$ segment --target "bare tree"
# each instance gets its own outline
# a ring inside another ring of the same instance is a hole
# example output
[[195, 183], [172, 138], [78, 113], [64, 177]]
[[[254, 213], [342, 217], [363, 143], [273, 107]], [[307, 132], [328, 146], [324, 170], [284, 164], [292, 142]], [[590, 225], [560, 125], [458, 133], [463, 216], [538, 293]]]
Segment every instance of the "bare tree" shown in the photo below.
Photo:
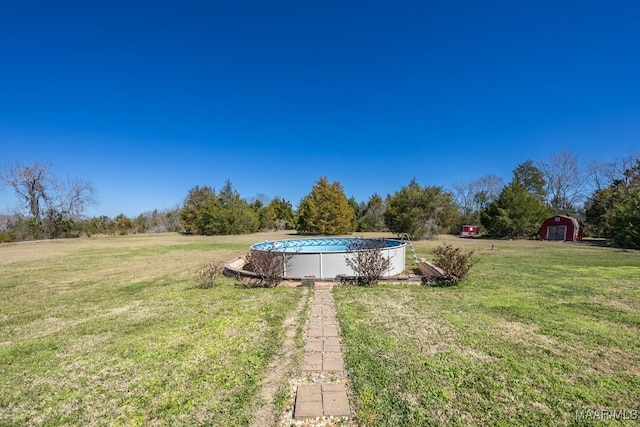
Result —
[[474, 202], [476, 211], [482, 211], [498, 197], [504, 185], [503, 179], [495, 175], [487, 175], [474, 182], [475, 191]]
[[459, 206], [461, 210], [462, 215], [467, 216], [474, 212], [474, 198], [475, 194], [474, 181], [467, 183], [462, 183], [454, 184], [453, 188], [456, 202]]
[[503, 179], [495, 175], [487, 175], [475, 180], [467, 183], [454, 185], [454, 189], [456, 196], [456, 200], [461, 208], [463, 215], [469, 215], [475, 212], [481, 211], [498, 197], [504, 184]]
[[640, 153], [632, 150], [626, 155], [609, 162], [594, 160], [589, 163], [586, 169], [588, 182], [592, 192], [595, 192], [609, 187], [615, 180], [620, 180], [628, 185], [628, 180], [625, 176], [625, 171], [631, 169], [635, 164], [636, 160], [640, 158]]
[[41, 228], [43, 207], [50, 199], [49, 190], [53, 183], [51, 177], [50, 166], [46, 164], [35, 163], [34, 165], [15, 165], [6, 167], [2, 172], [0, 178], [5, 184], [13, 188], [19, 198], [23, 200], [29, 213], [35, 220], [37, 228]]
[[57, 194], [59, 210], [65, 214], [74, 217], [81, 217], [89, 206], [92, 206], [96, 204], [95, 193], [95, 189], [89, 181], [78, 178], [74, 178], [67, 183], [69, 184], [59, 187], [59, 191]]
[[546, 184], [546, 189], [547, 201], [553, 212], [558, 213], [574, 213], [579, 209], [579, 205], [584, 198], [584, 193], [586, 180], [579, 164], [578, 156], [565, 151], [563, 151], [556, 155], [551, 155], [548, 160], [539, 162], [539, 168], [543, 173]]
[[32, 165], [16, 164], [5, 168], [0, 174], [0, 181], [13, 188], [28, 214], [32, 217], [35, 223], [35, 237], [56, 237], [56, 231], [60, 222], [80, 217], [88, 206], [95, 204], [95, 190], [89, 181], [78, 179], [71, 180], [65, 183], [59, 180], [54, 174], [50, 165], [42, 163], [36, 163]]

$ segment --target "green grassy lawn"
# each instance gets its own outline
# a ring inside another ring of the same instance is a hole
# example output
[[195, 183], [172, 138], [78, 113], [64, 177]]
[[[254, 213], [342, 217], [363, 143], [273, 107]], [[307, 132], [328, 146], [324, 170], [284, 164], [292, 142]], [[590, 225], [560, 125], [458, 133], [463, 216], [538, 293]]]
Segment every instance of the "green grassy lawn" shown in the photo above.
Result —
[[249, 245], [268, 235], [209, 237], [166, 235], [145, 235], [21, 243], [0, 245], [0, 425], [145, 425], [248, 425], [252, 415], [252, 403], [267, 365], [277, 352], [282, 341], [283, 320], [293, 312], [301, 296], [300, 288], [284, 287], [273, 289], [241, 289], [229, 283], [207, 290], [196, 289], [193, 274], [204, 263], [212, 260], [227, 261], [248, 251]]
[[[301, 288], [249, 289], [234, 287], [232, 281], [208, 290], [197, 289], [193, 275], [206, 261], [227, 261], [248, 251], [250, 243], [292, 237], [280, 233], [239, 236], [201, 237], [169, 234], [47, 241], [0, 245], [0, 425], [222, 425], [250, 425], [264, 373], [283, 343], [284, 319], [294, 316], [298, 333], [305, 320], [293, 315], [303, 296]], [[443, 236], [441, 241], [413, 243], [419, 256], [429, 258], [429, 249], [444, 243], [475, 249], [479, 261], [468, 278], [456, 287], [438, 288], [415, 285], [379, 285], [371, 288], [346, 286], [333, 289], [342, 330], [346, 364], [353, 388], [352, 401], [358, 421], [367, 426], [464, 425], [583, 425], [598, 421], [576, 420], [576, 410], [640, 411], [640, 253], [595, 246], [519, 241], [464, 240]], [[283, 390], [274, 390], [273, 407], [283, 404]], [[638, 420], [622, 420], [631, 426]]]
[[353, 388], [352, 401], [360, 423], [371, 426], [462, 425], [543, 425], [600, 424], [598, 420], [576, 420], [577, 411], [590, 410], [626, 411], [618, 423], [632, 425], [639, 423], [640, 410], [640, 253], [588, 245], [514, 241], [467, 240], [445, 237], [443, 241], [413, 243], [419, 256], [428, 257], [430, 248], [446, 243], [474, 249], [479, 260], [468, 278], [456, 287], [440, 288], [403, 285], [378, 285], [374, 287], [335, 287], [334, 293], [343, 336], [343, 349]]

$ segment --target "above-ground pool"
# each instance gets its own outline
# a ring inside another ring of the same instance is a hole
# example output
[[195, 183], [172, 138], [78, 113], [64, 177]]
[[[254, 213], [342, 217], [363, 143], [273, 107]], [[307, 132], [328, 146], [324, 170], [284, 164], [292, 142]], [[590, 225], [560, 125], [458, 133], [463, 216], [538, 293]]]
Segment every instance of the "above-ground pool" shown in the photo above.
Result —
[[282, 252], [288, 254], [289, 258], [284, 268], [284, 277], [293, 278], [301, 278], [305, 276], [314, 276], [319, 279], [332, 279], [339, 275], [356, 275], [352, 268], [347, 265], [345, 261], [348, 256], [352, 256], [349, 249], [355, 246], [368, 247], [380, 247], [383, 256], [389, 258], [391, 268], [383, 275], [387, 277], [396, 276], [405, 270], [406, 242], [393, 239], [350, 238], [338, 237], [336, 238], [308, 238], [268, 241], [255, 244], [251, 246], [251, 251]]

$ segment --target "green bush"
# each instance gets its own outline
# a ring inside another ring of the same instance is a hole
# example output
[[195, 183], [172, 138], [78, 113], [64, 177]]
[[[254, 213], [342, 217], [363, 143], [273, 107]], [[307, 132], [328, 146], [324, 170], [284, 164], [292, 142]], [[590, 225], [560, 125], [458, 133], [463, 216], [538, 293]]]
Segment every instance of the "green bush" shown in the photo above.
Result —
[[438, 284], [455, 284], [467, 276], [470, 270], [477, 260], [473, 258], [474, 251], [470, 250], [466, 251], [459, 248], [455, 248], [451, 245], [447, 244], [442, 246], [437, 247], [432, 250], [433, 259], [433, 263], [442, 269], [448, 276], [442, 280], [437, 281]]

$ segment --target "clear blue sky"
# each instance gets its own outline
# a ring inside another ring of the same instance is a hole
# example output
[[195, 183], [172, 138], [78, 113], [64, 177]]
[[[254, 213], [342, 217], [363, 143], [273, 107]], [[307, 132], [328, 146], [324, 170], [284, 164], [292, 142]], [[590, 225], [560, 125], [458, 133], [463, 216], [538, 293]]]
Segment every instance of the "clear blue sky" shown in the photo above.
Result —
[[[191, 186], [206, 185], [219, 189], [228, 178], [244, 198], [260, 195], [284, 197], [295, 206], [321, 176], [342, 182], [347, 195], [364, 202], [372, 193], [391, 194], [414, 178], [421, 184], [448, 187], [493, 173], [509, 181], [514, 167], [529, 159], [536, 161], [565, 149], [585, 160], [611, 160], [640, 147], [640, 1], [486, 1], [224, 1], [3, 1], [0, 10], [0, 163], [50, 162], [60, 177], [81, 177], [94, 183], [100, 203], [87, 214], [128, 215], [180, 205]], [[16, 205], [11, 189], [0, 189], [0, 211], [5, 212]]]

